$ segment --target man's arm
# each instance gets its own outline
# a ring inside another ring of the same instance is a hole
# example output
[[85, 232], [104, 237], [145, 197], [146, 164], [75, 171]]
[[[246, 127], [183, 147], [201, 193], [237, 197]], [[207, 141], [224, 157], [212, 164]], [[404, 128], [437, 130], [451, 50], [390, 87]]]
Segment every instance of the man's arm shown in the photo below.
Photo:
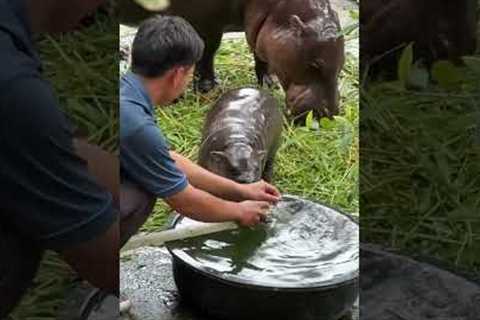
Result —
[[184, 190], [176, 194], [165, 199], [168, 205], [178, 212], [193, 219], [200, 221], [209, 222], [235, 221], [244, 226], [251, 226], [257, 224], [262, 220], [270, 206], [269, 202], [261, 201], [251, 201], [235, 202], [224, 200], [192, 186], [188, 185]]
[[[205, 170], [188, 160], [178, 155], [172, 157], [165, 140], [155, 123], [147, 123], [130, 134], [121, 139], [121, 156], [122, 168], [128, 178], [145, 190], [159, 198], [165, 199], [168, 204], [175, 210], [196, 220], [212, 222], [217, 221], [237, 221], [244, 225], [250, 225], [261, 220], [263, 215], [269, 206], [269, 202], [274, 202], [278, 198], [265, 191], [261, 184], [248, 187], [242, 187], [234, 182], [215, 175]], [[242, 197], [254, 201], [234, 202], [242, 200]], [[249, 196], [245, 190], [250, 191], [253, 195]], [[215, 189], [223, 189], [223, 192], [219, 192]]]
[[171, 151], [170, 152], [171, 157], [175, 160], [176, 164], [181, 171], [185, 173], [190, 183], [197, 188], [208, 192], [221, 198], [234, 201], [251, 200], [258, 200], [272, 202], [278, 202], [280, 195], [276, 188], [264, 182], [262, 182], [251, 184], [240, 184], [228, 179], [215, 174], [207, 170], [196, 164], [187, 158], [175, 152]]
[[171, 157], [175, 160], [176, 164], [181, 171], [185, 173], [190, 183], [197, 188], [200, 189], [224, 199], [235, 201], [245, 200], [246, 198], [242, 193], [241, 185], [229, 179], [222, 177], [210, 172], [207, 170], [196, 164], [187, 158], [173, 151], [170, 152]]

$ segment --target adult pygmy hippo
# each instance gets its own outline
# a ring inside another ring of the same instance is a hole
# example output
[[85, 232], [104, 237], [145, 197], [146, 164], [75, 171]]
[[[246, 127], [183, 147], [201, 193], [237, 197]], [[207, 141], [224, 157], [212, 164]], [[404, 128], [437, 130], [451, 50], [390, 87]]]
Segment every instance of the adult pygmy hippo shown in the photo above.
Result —
[[[214, 56], [220, 44], [223, 32], [245, 30], [248, 43], [254, 54], [256, 64], [255, 69], [259, 83], [272, 84], [269, 74], [276, 74], [286, 94], [287, 113], [293, 118], [302, 117], [311, 110], [319, 117], [326, 116], [330, 117], [338, 113], [339, 96], [337, 86], [337, 79], [344, 63], [344, 39], [339, 34], [341, 29], [338, 17], [327, 0], [204, 0], [200, 2], [195, 0], [170, 0], [170, 7], [163, 13], [181, 16], [190, 22], [204, 40], [206, 45], [203, 59], [197, 64], [197, 73], [200, 79], [196, 86], [202, 91], [208, 91], [215, 85]], [[153, 14], [138, 5], [132, 0], [119, 0], [119, 18], [121, 23], [136, 24]]]
[[203, 136], [199, 154], [199, 164], [210, 171], [241, 183], [251, 183], [263, 179], [267, 181], [271, 180], [275, 155], [280, 143], [283, 124], [281, 111], [275, 99], [269, 94], [259, 90], [250, 88], [244, 88], [230, 91], [223, 95], [208, 113], [203, 130]]
[[416, 59], [422, 58], [427, 65], [436, 60], [443, 59], [457, 60], [463, 55], [470, 54], [475, 51], [476, 41], [476, 20], [478, 0], [464, 0], [460, 1], [452, 0], [426, 0], [422, 1], [412, 0], [364, 0], [361, 3], [360, 32], [362, 69], [376, 57], [383, 56], [382, 60], [374, 70], [375, 74], [379, 69], [384, 70], [390, 65], [395, 69], [396, 61], [390, 55], [384, 56], [386, 52], [400, 45], [415, 42], [414, 46]]

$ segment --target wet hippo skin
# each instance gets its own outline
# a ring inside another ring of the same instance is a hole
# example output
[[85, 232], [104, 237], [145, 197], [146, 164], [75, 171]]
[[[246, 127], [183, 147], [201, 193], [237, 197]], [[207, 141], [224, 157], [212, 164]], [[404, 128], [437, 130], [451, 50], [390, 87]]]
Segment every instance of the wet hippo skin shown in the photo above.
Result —
[[249, 88], [243, 88], [230, 91], [223, 95], [208, 113], [204, 124], [202, 141], [199, 152], [199, 164], [210, 171], [241, 183], [251, 183], [263, 179], [267, 181], [271, 180], [275, 155], [280, 143], [283, 123], [283, 118], [276, 100], [269, 94], [260, 90]]
[[[337, 14], [331, 7], [329, 0], [236, 0], [232, 1], [216, 0], [203, 0], [200, 7], [198, 1], [190, 0], [171, 0], [171, 7], [163, 13], [181, 16], [190, 22], [204, 40], [206, 45], [204, 56], [197, 66], [198, 81], [196, 85], [202, 91], [208, 91], [215, 86], [214, 56], [220, 44], [223, 32], [245, 30], [248, 43], [254, 54], [256, 64], [255, 71], [260, 84], [272, 84], [270, 74], [276, 74], [286, 94], [287, 112], [292, 119], [302, 119], [312, 109], [316, 117], [331, 116], [338, 114], [339, 97], [337, 86], [337, 80], [344, 63], [344, 39], [339, 34], [341, 29]], [[144, 9], [131, 0], [119, 0], [119, 19], [122, 24], [134, 25], [154, 14]]]
[[[457, 60], [463, 55], [470, 54], [475, 51], [476, 41], [476, 14], [478, 5], [477, 0], [466, 0], [462, 1], [448, 0], [441, 1], [431, 0], [422, 1], [410, 0], [365, 0], [361, 2], [360, 31], [362, 69], [365, 70], [366, 65], [395, 47], [414, 42], [414, 52], [417, 59], [422, 58], [427, 65], [436, 60], [445, 59]], [[399, 53], [399, 49], [396, 54], [387, 55], [370, 70], [375, 74], [390, 67], [394, 69], [396, 65], [395, 56]]]

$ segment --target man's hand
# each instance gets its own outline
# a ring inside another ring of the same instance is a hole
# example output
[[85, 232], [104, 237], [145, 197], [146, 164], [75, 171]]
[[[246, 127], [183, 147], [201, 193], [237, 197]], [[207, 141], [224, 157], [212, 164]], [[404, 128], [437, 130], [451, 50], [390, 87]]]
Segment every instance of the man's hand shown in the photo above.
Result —
[[254, 226], [259, 223], [265, 220], [267, 212], [270, 207], [270, 203], [265, 201], [244, 201], [236, 204], [238, 209], [237, 216], [238, 216], [237, 221], [240, 225], [245, 226]]
[[257, 182], [249, 184], [240, 185], [242, 195], [245, 200], [249, 200], [266, 201], [272, 203], [276, 203], [280, 200], [281, 196], [279, 192], [276, 187], [265, 182], [262, 180]]

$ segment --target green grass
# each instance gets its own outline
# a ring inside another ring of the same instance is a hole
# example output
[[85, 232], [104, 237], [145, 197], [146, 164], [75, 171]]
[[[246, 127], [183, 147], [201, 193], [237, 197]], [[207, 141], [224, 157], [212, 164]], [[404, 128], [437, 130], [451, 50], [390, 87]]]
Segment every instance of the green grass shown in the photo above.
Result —
[[[284, 193], [293, 194], [324, 203], [351, 213], [358, 213], [358, 64], [357, 59], [349, 55], [340, 82], [342, 112], [336, 122], [322, 121], [321, 128], [317, 130], [285, 124], [283, 144], [278, 152], [274, 170], [273, 183]], [[177, 104], [168, 107], [156, 109], [158, 124], [174, 149], [193, 160], [197, 159], [198, 147], [200, 143], [200, 133], [204, 118], [210, 106], [227, 90], [247, 86], [256, 86], [252, 55], [243, 39], [224, 40], [216, 58], [216, 69], [221, 83], [217, 89], [205, 95], [194, 94], [191, 88]], [[155, 208], [154, 213], [143, 227], [143, 231], [153, 231], [165, 228], [170, 216], [170, 209], [159, 199]], [[282, 89], [275, 89], [273, 93], [283, 107], [284, 95]]]
[[109, 151], [117, 150], [118, 143], [118, 47], [118, 27], [113, 19], [104, 14], [98, 14], [94, 24], [79, 31], [54, 37], [47, 36], [40, 40], [39, 47], [44, 63], [45, 77], [49, 79], [57, 92], [60, 104], [76, 126], [89, 137], [89, 141], [98, 145]]
[[[106, 15], [99, 15], [94, 24], [80, 31], [59, 36], [43, 38], [39, 40], [39, 49], [44, 65], [44, 76], [50, 80], [56, 91], [62, 108], [75, 125], [88, 135], [90, 141], [100, 145], [107, 150], [113, 151], [117, 150], [118, 130], [118, 61], [117, 50], [118, 43], [117, 22]], [[54, 252], [47, 252], [43, 260], [33, 286], [20, 304], [10, 316], [8, 320], [27, 320], [56, 319], [57, 310], [63, 302], [65, 291], [69, 286], [74, 275], [73, 271]]]
[[10, 320], [39, 320], [56, 319], [58, 308], [62, 305], [65, 291], [69, 287], [74, 276], [73, 272], [58, 255], [52, 252], [47, 252], [43, 259], [40, 269], [34, 281], [33, 286], [25, 296], [21, 302], [14, 311], [7, 319]]
[[405, 251], [436, 258], [461, 269], [480, 271], [480, 82], [480, 56], [469, 60], [469, 66], [461, 69], [459, 74], [464, 81], [456, 88], [448, 89], [431, 82], [424, 91], [405, 90], [398, 81], [372, 83], [362, 92], [361, 127], [362, 137], [360, 149], [361, 167], [361, 203], [362, 213], [361, 224], [363, 241], [378, 243]]

